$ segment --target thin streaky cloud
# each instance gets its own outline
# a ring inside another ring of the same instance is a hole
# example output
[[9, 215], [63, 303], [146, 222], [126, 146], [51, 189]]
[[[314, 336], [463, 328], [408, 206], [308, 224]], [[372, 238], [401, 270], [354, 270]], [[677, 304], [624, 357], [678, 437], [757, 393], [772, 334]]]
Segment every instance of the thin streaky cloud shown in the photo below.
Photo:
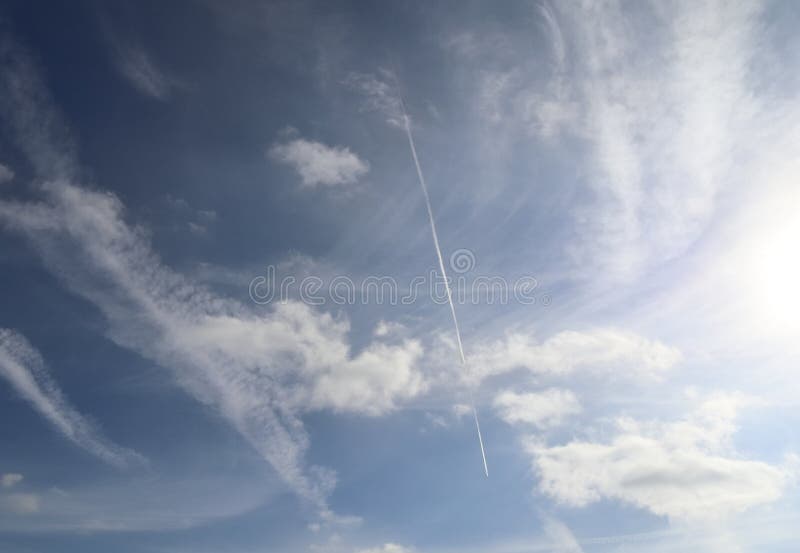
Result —
[[[0, 373], [21, 397], [27, 401], [57, 430], [65, 437], [98, 458], [111, 465], [121, 468], [144, 463], [144, 458], [135, 452], [116, 445], [104, 438], [94, 424], [72, 407], [47, 371], [41, 356], [21, 334], [9, 329], [0, 329]], [[3, 486], [12, 485], [22, 479], [11, 475], [3, 475]]]
[[168, 99], [175, 84], [174, 80], [160, 69], [152, 57], [142, 47], [130, 45], [117, 48], [117, 64], [120, 72], [138, 91], [147, 96], [162, 101]]

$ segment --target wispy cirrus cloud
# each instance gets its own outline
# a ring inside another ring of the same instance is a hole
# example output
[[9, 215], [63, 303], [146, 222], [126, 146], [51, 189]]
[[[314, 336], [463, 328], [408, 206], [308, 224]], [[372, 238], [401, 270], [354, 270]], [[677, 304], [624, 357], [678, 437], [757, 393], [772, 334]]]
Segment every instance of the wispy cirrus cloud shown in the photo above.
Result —
[[309, 475], [303, 469], [302, 457], [309, 444], [299, 415], [310, 410], [328, 409], [378, 415], [394, 408], [397, 400], [418, 395], [426, 386], [416, 364], [423, 350], [416, 340], [405, 340], [398, 344], [375, 342], [353, 357], [347, 341], [348, 323], [296, 302], [283, 303], [268, 313], [256, 313], [237, 302], [217, 296], [163, 266], [138, 232], [123, 221], [121, 204], [117, 198], [64, 183], [45, 185], [48, 200], [39, 206], [53, 226], [41, 228], [39, 216], [28, 216], [32, 211], [11, 202], [0, 203], [0, 221], [30, 237], [47, 265], [73, 291], [99, 307], [110, 323], [110, 337], [120, 345], [133, 350], [167, 368], [190, 394], [215, 407], [226, 418], [300, 495], [321, 504], [334, 482], [332, 473], [314, 468]]
[[393, 72], [382, 68], [376, 73], [367, 73], [351, 72], [342, 83], [363, 96], [362, 110], [376, 112], [382, 115], [388, 124], [400, 129], [405, 129], [405, 122], [403, 114], [403, 109], [396, 85], [397, 79]]
[[542, 525], [545, 536], [551, 541], [550, 550], [553, 553], [585, 553], [577, 539], [568, 526], [561, 521], [551, 516], [545, 515], [541, 515]]
[[15, 174], [13, 170], [12, 170], [4, 164], [0, 163], [0, 185], [13, 179]]
[[[70, 152], [60, 152], [58, 142], [44, 121], [58, 121], [58, 115], [48, 102], [34, 103], [20, 96], [25, 103], [25, 118], [12, 108], [6, 115], [17, 120], [17, 140], [24, 144], [37, 171], [52, 178], [40, 186], [41, 202], [0, 201], [0, 225], [28, 237], [47, 267], [73, 292], [97, 306], [109, 322], [109, 338], [166, 368], [189, 394], [213, 408], [238, 431], [296, 493], [318, 507], [325, 518], [335, 517], [326, 507], [328, 494], [336, 482], [333, 471], [320, 467], [307, 467], [303, 459], [310, 442], [300, 417], [306, 412], [324, 409], [376, 416], [394, 409], [398, 401], [413, 397], [425, 389], [426, 383], [417, 365], [423, 351], [419, 340], [375, 341], [353, 355], [348, 340], [349, 322], [299, 303], [286, 302], [265, 313], [217, 295], [163, 265], [141, 230], [125, 222], [123, 202], [110, 193], [90, 190], [73, 183], [74, 174], [38, 155], [39, 151], [56, 152], [75, 166]], [[17, 48], [16, 67], [6, 74], [7, 81], [20, 81], [40, 98], [47, 98], [39, 89], [41, 82], [33, 66]]]
[[153, 58], [143, 47], [133, 44], [119, 44], [116, 48], [116, 61], [119, 72], [124, 76], [133, 87], [146, 96], [162, 101], [168, 99], [176, 84], [175, 80], [169, 76], [158, 66]]
[[[571, 260], [571, 276], [594, 281], [629, 282], [662, 263], [680, 257], [711, 227], [721, 195], [752, 183], [749, 170], [778, 149], [786, 159], [796, 155], [788, 144], [794, 131], [782, 121], [797, 121], [796, 102], [787, 101], [779, 86], [765, 86], [762, 69], [776, 63], [763, 23], [766, 3], [679, 2], [666, 9], [657, 3], [644, 2], [635, 9], [614, 1], [579, 4], [536, 3], [534, 11], [551, 59], [520, 56], [516, 33], [499, 33], [491, 27], [443, 41], [443, 47], [460, 58], [464, 81], [471, 83], [471, 96], [483, 159], [501, 157], [512, 145], [529, 148], [557, 146], [577, 162], [580, 189], [570, 213], [575, 233], [562, 246]], [[751, 137], [759, 136], [757, 147]]]
[[286, 142], [273, 144], [268, 153], [273, 160], [289, 165], [294, 168], [300, 177], [302, 187], [313, 188], [321, 185], [330, 187], [352, 185], [369, 171], [369, 163], [363, 160], [348, 148], [340, 146], [329, 146], [320, 142], [301, 138], [295, 138]]
[[[133, 451], [120, 447], [104, 438], [94, 424], [72, 407], [47, 371], [42, 357], [21, 334], [9, 329], [0, 329], [0, 376], [4, 377], [21, 397], [27, 401], [57, 430], [65, 437], [98, 458], [107, 463], [121, 468], [141, 463], [145, 460]], [[22, 479], [20, 475], [6, 474], [2, 480], [3, 486], [10, 486]]]

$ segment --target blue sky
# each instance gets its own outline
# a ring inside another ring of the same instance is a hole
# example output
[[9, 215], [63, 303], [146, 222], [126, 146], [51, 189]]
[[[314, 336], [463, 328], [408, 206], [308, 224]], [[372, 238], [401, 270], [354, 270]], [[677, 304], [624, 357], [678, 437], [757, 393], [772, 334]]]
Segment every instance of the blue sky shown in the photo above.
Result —
[[[242, 2], [4, 2], [0, 11], [0, 550], [9, 552], [254, 553], [260, 552], [365, 553], [795, 551], [798, 521], [800, 308], [798, 255], [800, 194], [799, 9], [793, 2]], [[467, 364], [462, 365], [407, 133], [416, 145], [452, 289]], [[478, 412], [490, 475], [485, 477], [472, 412]]]

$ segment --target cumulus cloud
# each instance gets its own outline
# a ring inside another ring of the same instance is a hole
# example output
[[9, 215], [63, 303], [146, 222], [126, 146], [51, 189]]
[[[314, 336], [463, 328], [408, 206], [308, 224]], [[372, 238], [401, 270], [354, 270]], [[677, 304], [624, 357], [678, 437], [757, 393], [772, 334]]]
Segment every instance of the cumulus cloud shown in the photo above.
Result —
[[524, 393], [520, 394], [512, 391], [505, 391], [496, 395], [493, 404], [500, 417], [509, 424], [515, 424], [532, 425], [538, 428], [543, 429], [559, 425], [564, 419], [581, 411], [580, 402], [570, 390], [549, 389], [541, 392]]
[[0, 185], [13, 179], [15, 174], [12, 170], [5, 165], [0, 162]]
[[[56, 384], [48, 373], [40, 355], [22, 335], [11, 330], [0, 328], [0, 375], [7, 380], [19, 395], [27, 401], [52, 425], [64, 436], [100, 459], [115, 466], [123, 467], [142, 462], [142, 457], [131, 451], [113, 444], [104, 438], [91, 422], [69, 404]], [[3, 475], [2, 486], [13, 485], [15, 476], [21, 480], [21, 475]]]
[[503, 339], [478, 345], [470, 356], [473, 379], [480, 379], [522, 368], [541, 375], [562, 376], [578, 371], [630, 378], [649, 378], [658, 377], [675, 365], [682, 358], [679, 351], [658, 341], [651, 340], [634, 333], [614, 328], [599, 328], [586, 331], [562, 331], [539, 343], [531, 335], [522, 333], [511, 333]]
[[8, 473], [0, 475], [0, 485], [4, 488], [9, 488], [14, 486], [23, 480], [23, 475], [18, 473]]
[[269, 151], [270, 157], [275, 160], [292, 166], [297, 172], [301, 178], [302, 186], [311, 188], [321, 185], [330, 186], [354, 185], [369, 169], [369, 164], [361, 159], [347, 147], [331, 147], [319, 142], [298, 138], [287, 142], [273, 145]]
[[577, 440], [560, 446], [547, 446], [534, 439], [528, 441], [526, 448], [540, 477], [539, 489], [545, 494], [564, 504], [579, 507], [604, 499], [615, 499], [675, 520], [690, 520], [723, 518], [757, 505], [773, 502], [779, 498], [793, 477], [792, 465], [778, 466], [759, 461], [743, 459], [732, 447], [731, 438], [736, 429], [734, 418], [739, 408], [746, 403], [746, 399], [736, 395], [717, 395], [708, 399], [685, 419], [673, 422], [641, 422], [627, 418], [617, 420], [617, 434], [607, 443]]

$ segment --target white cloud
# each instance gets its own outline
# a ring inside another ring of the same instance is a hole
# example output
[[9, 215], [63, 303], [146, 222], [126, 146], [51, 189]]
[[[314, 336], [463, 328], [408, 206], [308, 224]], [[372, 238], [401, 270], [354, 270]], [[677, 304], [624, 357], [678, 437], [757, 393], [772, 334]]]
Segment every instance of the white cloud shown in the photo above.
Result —
[[[27, 401], [50, 423], [68, 439], [104, 461], [115, 466], [122, 467], [142, 462], [143, 458], [134, 452], [118, 446], [105, 439], [89, 421], [69, 404], [56, 384], [47, 372], [45, 365], [39, 353], [33, 349], [25, 338], [12, 330], [0, 328], [0, 375], [8, 381], [19, 395]], [[7, 477], [11, 483], [14, 477], [19, 475], [3, 475], [3, 485], [7, 486]]]
[[563, 130], [586, 141], [593, 150], [589, 183], [598, 199], [575, 214], [582, 228], [581, 241], [573, 251], [577, 261], [609, 277], [633, 278], [648, 266], [682, 254], [710, 222], [718, 193], [726, 186], [736, 183], [741, 171], [739, 150], [747, 149], [753, 135], [761, 136], [775, 109], [774, 101], [755, 89], [749, 70], [762, 51], [757, 34], [760, 7], [756, 4], [680, 2], [675, 10], [647, 9], [636, 15], [641, 19], [632, 26], [631, 15], [621, 4], [587, 5], [559, 11], [573, 48], [571, 84], [551, 100], [579, 107], [580, 116]]
[[373, 111], [381, 114], [391, 126], [405, 129], [402, 104], [396, 88], [390, 81], [396, 81], [395, 74], [382, 68], [378, 75], [353, 72], [345, 79], [344, 84], [363, 95], [365, 99], [362, 109], [366, 111]]
[[528, 334], [511, 333], [504, 339], [478, 345], [470, 356], [470, 363], [473, 378], [480, 379], [522, 368], [541, 375], [562, 376], [578, 370], [590, 373], [599, 373], [615, 377], [632, 378], [647, 378], [658, 377], [677, 363], [682, 356], [676, 349], [633, 333], [613, 328], [600, 328], [587, 331], [562, 331], [540, 343]]
[[14, 171], [9, 168], [4, 164], [0, 163], [0, 185], [13, 179], [15, 175]]
[[628, 419], [620, 419], [617, 424], [617, 435], [608, 443], [573, 441], [565, 445], [549, 447], [532, 438], [526, 445], [540, 478], [539, 490], [563, 504], [579, 507], [604, 499], [615, 499], [676, 520], [721, 519], [760, 504], [769, 503], [779, 499], [792, 478], [792, 466], [774, 466], [764, 462], [744, 459], [732, 449], [731, 438], [735, 430], [734, 418], [738, 408], [747, 402], [742, 396], [719, 395], [711, 397], [685, 419], [669, 423], [652, 422], [643, 423]]
[[36, 494], [24, 493], [13, 493], [11, 494], [0, 494], [0, 512], [4, 511], [19, 515], [31, 514], [39, 511], [40, 507], [40, 499]]
[[580, 402], [570, 390], [548, 389], [541, 392], [519, 394], [511, 391], [505, 391], [496, 395], [493, 404], [502, 419], [509, 424], [527, 424], [543, 429], [559, 425], [564, 419], [581, 411]]
[[358, 553], [413, 553], [414, 550], [404, 546], [398, 544], [392, 543], [386, 543], [381, 546], [372, 548], [359, 550]]
[[163, 100], [168, 98], [174, 85], [174, 81], [163, 73], [157, 66], [150, 55], [142, 47], [130, 45], [118, 47], [118, 67], [123, 76], [140, 92], [152, 98]]
[[543, 529], [546, 536], [550, 542], [548, 549], [551, 553], [583, 553], [583, 549], [569, 528], [562, 522], [550, 516], [542, 516]]
[[8, 473], [0, 475], [0, 485], [4, 488], [9, 488], [14, 486], [23, 480], [23, 475], [18, 473]]
[[366, 174], [369, 169], [369, 164], [345, 147], [331, 147], [319, 142], [298, 138], [282, 144], [276, 144], [269, 150], [269, 154], [273, 159], [292, 166], [299, 173], [303, 187], [314, 187], [319, 185], [332, 186], [351, 185], [356, 183], [360, 177]]
[[151, 249], [145, 232], [124, 222], [124, 207], [113, 194], [91, 191], [71, 183], [77, 173], [73, 152], [60, 140], [58, 115], [52, 107], [37, 72], [24, 51], [12, 47], [7, 69], [0, 84], [12, 91], [23, 89], [29, 93], [7, 95], [1, 105], [13, 119], [16, 136], [38, 173], [50, 178], [38, 189], [44, 198], [41, 202], [0, 201], [0, 226], [26, 235], [51, 271], [72, 291], [96, 305], [107, 319], [109, 338], [166, 368], [186, 391], [217, 410], [252, 446], [296, 493], [318, 506], [326, 520], [340, 520], [326, 508], [326, 496], [336, 481], [332, 472], [320, 467], [305, 467], [303, 457], [309, 443], [300, 416], [310, 410], [329, 409], [377, 415], [395, 408], [396, 402], [419, 394], [426, 386], [416, 364], [422, 350], [418, 342], [408, 339], [395, 344], [369, 344], [357, 355], [350, 354], [347, 321], [294, 302], [281, 303], [269, 312], [220, 297], [164, 266]]
[[[279, 304], [270, 312], [258, 314], [235, 301], [220, 298], [161, 265], [140, 232], [123, 222], [123, 207], [116, 197], [63, 183], [46, 184], [47, 202], [33, 207], [0, 201], [0, 222], [29, 236], [47, 264], [73, 291], [97, 305], [110, 322], [110, 337], [123, 347], [127, 347], [171, 370], [180, 384], [201, 401], [213, 405], [229, 421], [299, 494], [321, 504], [334, 482], [330, 472], [317, 468], [304, 472], [302, 458], [309, 442], [298, 415], [309, 410], [329, 409], [377, 415], [393, 409], [396, 401], [417, 395], [426, 387], [416, 364], [423, 351], [419, 343], [411, 339], [392, 345], [377, 343], [367, 346], [357, 355], [351, 355], [347, 340], [348, 322], [316, 311], [295, 301]], [[43, 228], [39, 214], [50, 223]]]
[[711, 226], [720, 194], [750, 186], [756, 178], [742, 170], [779, 150], [783, 159], [796, 159], [794, 130], [799, 111], [779, 85], [765, 84], [765, 68], [783, 61], [771, 48], [772, 41], [761, 22], [764, 3], [697, 2], [679, 1], [668, 10], [650, 2], [633, 11], [620, 2], [534, 3], [542, 36], [550, 48], [550, 61], [542, 64], [542, 57], [520, 57], [518, 48], [507, 47], [520, 37], [510, 30], [502, 41], [490, 27], [464, 40], [463, 35], [445, 41], [444, 47], [461, 55], [462, 81], [470, 84], [481, 157], [488, 164], [515, 147], [523, 147], [531, 136], [565, 147], [571, 160], [578, 159], [580, 182], [585, 185], [571, 211], [576, 231], [566, 247], [574, 276], [597, 281], [631, 281], [644, 272], [686, 252]]

